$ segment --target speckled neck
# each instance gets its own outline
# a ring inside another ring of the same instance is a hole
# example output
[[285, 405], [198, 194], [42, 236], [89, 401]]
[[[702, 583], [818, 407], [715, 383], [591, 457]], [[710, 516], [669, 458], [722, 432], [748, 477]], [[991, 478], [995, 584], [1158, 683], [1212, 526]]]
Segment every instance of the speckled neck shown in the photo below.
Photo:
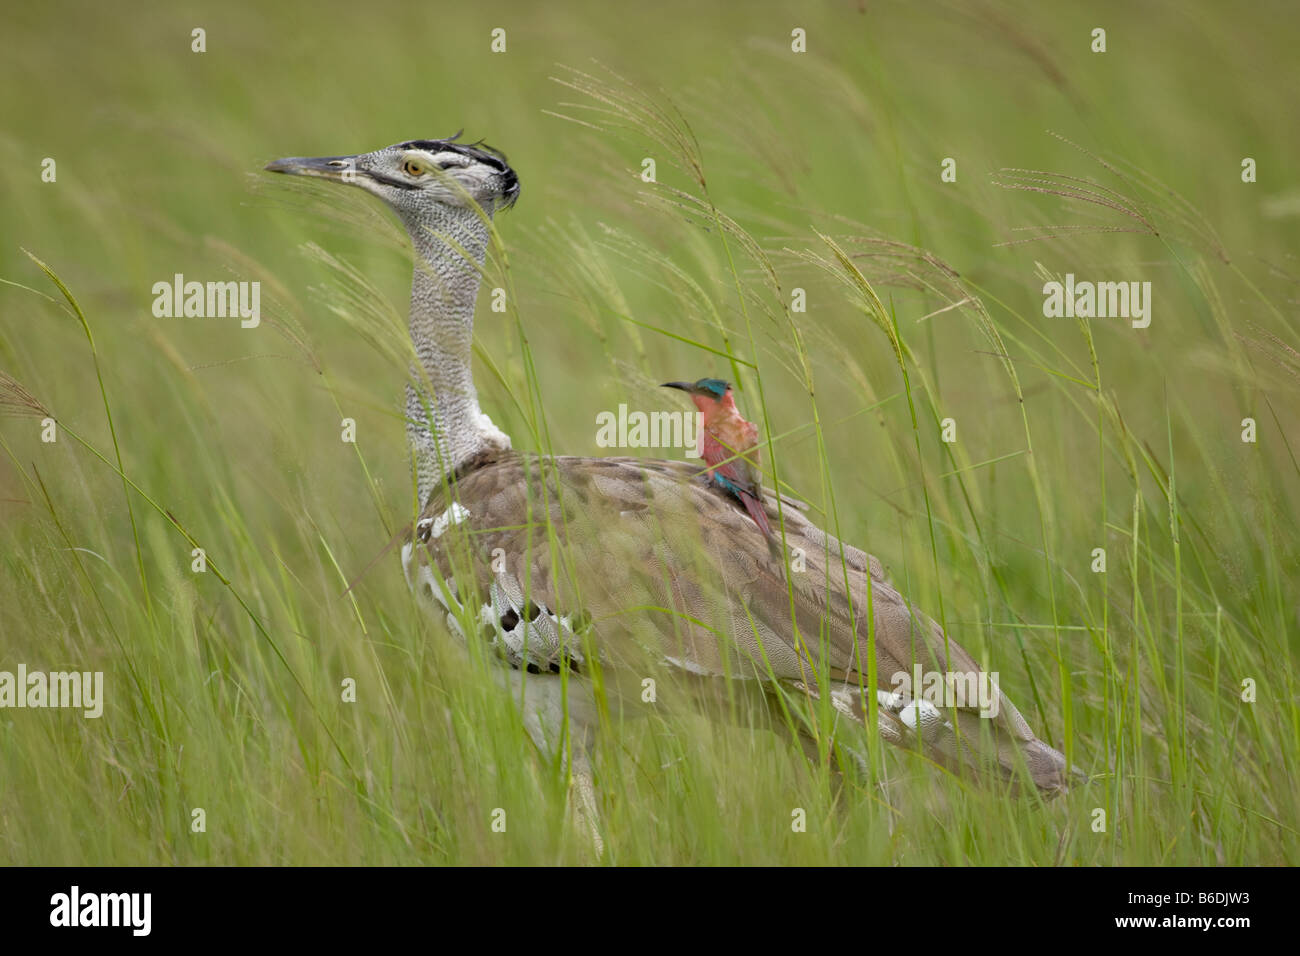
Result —
[[411, 298], [409, 327], [418, 362], [407, 390], [408, 433], [417, 470], [419, 498], [422, 505], [444, 479], [478, 456], [510, 449], [510, 439], [480, 410], [472, 374], [473, 317], [489, 236], [488, 227], [475, 210], [438, 204], [418, 219], [405, 220], [416, 253]]

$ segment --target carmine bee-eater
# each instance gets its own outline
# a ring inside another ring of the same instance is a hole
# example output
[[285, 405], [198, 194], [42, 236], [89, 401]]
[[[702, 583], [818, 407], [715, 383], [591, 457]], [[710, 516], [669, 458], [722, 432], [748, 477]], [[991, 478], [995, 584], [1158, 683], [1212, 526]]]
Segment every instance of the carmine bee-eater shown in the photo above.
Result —
[[709, 480], [741, 503], [751, 518], [763, 533], [771, 540], [772, 531], [762, 503], [762, 490], [757, 428], [755, 424], [744, 419], [736, 407], [731, 384], [718, 379], [704, 378], [693, 383], [669, 382], [662, 386], [686, 391], [704, 418], [703, 458], [709, 466]]

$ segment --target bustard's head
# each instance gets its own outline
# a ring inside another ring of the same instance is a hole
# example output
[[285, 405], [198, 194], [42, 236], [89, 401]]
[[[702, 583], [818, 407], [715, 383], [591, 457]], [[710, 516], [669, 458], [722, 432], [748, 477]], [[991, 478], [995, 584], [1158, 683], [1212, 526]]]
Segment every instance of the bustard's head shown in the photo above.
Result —
[[296, 157], [274, 160], [265, 167], [268, 171], [321, 178], [357, 186], [381, 198], [405, 220], [421, 219], [435, 206], [468, 209], [470, 201], [476, 203], [489, 215], [514, 203], [521, 191], [518, 178], [501, 153], [481, 143], [459, 143], [455, 136], [442, 140], [412, 140], [358, 155], [308, 158]]

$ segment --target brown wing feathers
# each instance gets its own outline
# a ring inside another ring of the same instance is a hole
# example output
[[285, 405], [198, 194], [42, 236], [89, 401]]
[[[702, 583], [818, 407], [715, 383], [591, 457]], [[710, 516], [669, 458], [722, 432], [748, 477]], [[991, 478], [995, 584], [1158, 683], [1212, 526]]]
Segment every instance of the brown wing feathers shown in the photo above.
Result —
[[[1023, 762], [1039, 787], [1049, 791], [1064, 787], [1064, 758], [1036, 739], [1016, 708], [998, 691], [996, 716], [983, 720], [975, 707], [939, 710], [893, 693], [893, 674], [936, 671], [981, 675], [983, 669], [954, 641], [945, 639], [941, 628], [914, 608], [888, 583], [878, 561], [822, 532], [799, 508], [783, 508], [785, 544], [801, 553], [801, 571], [792, 571], [735, 501], [695, 480], [699, 469], [690, 463], [620, 458], [549, 458], [508, 454], [463, 472], [432, 498], [415, 526], [428, 532], [415, 544], [414, 565], [431, 563], [465, 600], [479, 601], [479, 618], [514, 665], [551, 671], [583, 659], [584, 649], [611, 661], [645, 650], [691, 673], [775, 678], [813, 694], [820, 653], [845, 692], [841, 703], [865, 722], [859, 675], [867, 652], [869, 602], [874, 622], [881, 730], [886, 739], [903, 744], [921, 737], [932, 757], [954, 768], [975, 765], [1009, 775]], [[780, 538], [775, 499], [766, 497], [774, 532]]]

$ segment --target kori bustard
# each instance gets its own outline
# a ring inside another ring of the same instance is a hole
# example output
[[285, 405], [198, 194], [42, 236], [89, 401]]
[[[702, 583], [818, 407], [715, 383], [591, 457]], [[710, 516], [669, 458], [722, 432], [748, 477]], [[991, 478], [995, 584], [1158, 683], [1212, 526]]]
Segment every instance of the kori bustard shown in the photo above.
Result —
[[[919, 692], [899, 693], [897, 674], [945, 674], [946, 686], [987, 679], [980, 664], [890, 585], [877, 559], [836, 539], [812, 523], [796, 503], [764, 493], [765, 516], [786, 550], [779, 553], [735, 498], [702, 477], [700, 465], [686, 461], [550, 456], [513, 451], [510, 440], [480, 409], [471, 371], [474, 308], [495, 212], [514, 204], [520, 181], [501, 153], [452, 139], [414, 140], [354, 156], [280, 159], [266, 169], [353, 185], [382, 199], [403, 220], [416, 254], [408, 327], [419, 364], [407, 389], [406, 411], [422, 509], [401, 552], [407, 581], [460, 638], [488, 643], [518, 682], [577, 688], [592, 667], [611, 673], [647, 654], [661, 667], [766, 685], [779, 684], [815, 699], [829, 697], [837, 714], [865, 723], [875, 695], [878, 733], [890, 743], [918, 749], [949, 769], [1031, 782], [1048, 793], [1065, 788], [1067, 764], [1060, 753], [1037, 738], [1017, 708], [994, 686], [992, 705], [933, 703]], [[869, 643], [876, 651], [877, 686], [865, 687]], [[535, 736], [555, 738], [540, 713], [527, 716]], [[798, 573], [789, 565], [796, 548], [802, 560]], [[575, 718], [580, 707], [559, 708]]]

